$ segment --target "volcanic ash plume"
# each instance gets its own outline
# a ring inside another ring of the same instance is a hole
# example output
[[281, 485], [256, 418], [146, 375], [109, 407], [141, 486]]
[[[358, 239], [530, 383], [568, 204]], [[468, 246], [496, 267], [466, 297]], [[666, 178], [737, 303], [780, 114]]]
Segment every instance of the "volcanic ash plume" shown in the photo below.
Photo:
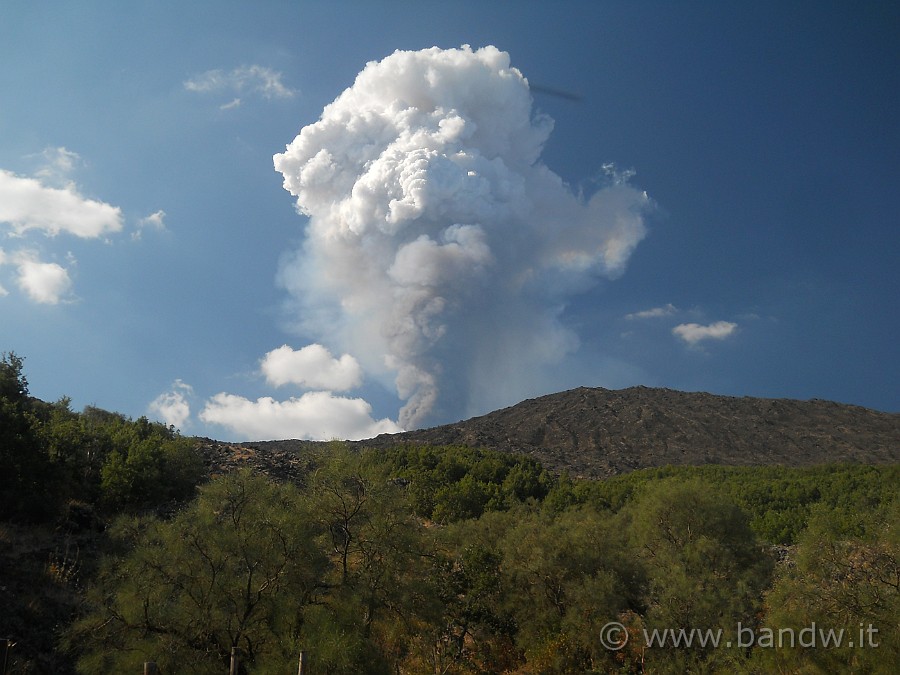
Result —
[[510, 397], [534, 387], [543, 370], [578, 348], [577, 336], [558, 320], [567, 297], [590, 287], [599, 276], [614, 277], [621, 273], [634, 247], [645, 235], [643, 216], [650, 203], [646, 195], [616, 176], [589, 198], [576, 194], [538, 159], [553, 126], [550, 118], [533, 112], [528, 82], [509, 62], [509, 55], [490, 46], [474, 51], [466, 45], [460, 49], [397, 52], [381, 61], [368, 63], [352, 85], [324, 109], [318, 121], [305, 127], [274, 161], [288, 191], [297, 198], [297, 209], [310, 218], [301, 249], [283, 263], [281, 280], [297, 301], [302, 331], [354, 353], [368, 372], [393, 374], [399, 396], [406, 401], [398, 419], [404, 429], [470, 412], [490, 399], [485, 391], [503, 389]]

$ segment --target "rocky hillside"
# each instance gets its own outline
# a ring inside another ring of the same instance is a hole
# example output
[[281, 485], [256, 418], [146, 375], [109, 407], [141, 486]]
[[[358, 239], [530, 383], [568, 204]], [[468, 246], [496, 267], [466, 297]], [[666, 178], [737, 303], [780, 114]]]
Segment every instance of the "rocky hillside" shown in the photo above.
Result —
[[250, 468], [275, 480], [302, 483], [305, 476], [312, 466], [312, 459], [316, 449], [325, 444], [316, 442], [291, 440], [279, 441], [266, 441], [246, 443], [228, 443], [205, 438], [199, 438], [197, 448], [205, 466], [207, 475], [213, 477], [233, 472], [242, 468]]
[[453, 424], [398, 434], [382, 435], [359, 444], [378, 448], [407, 443], [440, 445], [459, 444], [532, 455], [547, 467], [557, 471], [567, 470], [573, 476], [599, 478], [650, 466], [711, 464], [797, 466], [839, 462], [878, 464], [900, 462], [900, 414], [884, 413], [860, 407], [819, 400], [806, 401], [725, 396], [641, 387], [618, 390], [580, 388], [529, 400], [489, 414]]

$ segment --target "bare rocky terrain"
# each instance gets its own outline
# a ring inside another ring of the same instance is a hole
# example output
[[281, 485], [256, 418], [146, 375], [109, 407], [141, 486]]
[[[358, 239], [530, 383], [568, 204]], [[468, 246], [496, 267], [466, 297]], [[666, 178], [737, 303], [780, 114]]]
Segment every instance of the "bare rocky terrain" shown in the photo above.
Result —
[[206, 473], [211, 477], [226, 474], [246, 467], [277, 480], [301, 483], [312, 465], [312, 457], [315, 450], [325, 444], [317, 442], [288, 440], [282, 441], [267, 441], [244, 443], [231, 443], [202, 438], [198, 442], [198, 451], [202, 458], [206, 467]]
[[401, 444], [463, 445], [531, 455], [553, 471], [568, 471], [573, 477], [600, 478], [648, 467], [699, 464], [800, 466], [839, 462], [877, 464], [900, 462], [900, 414], [881, 412], [861, 407], [815, 399], [807, 401], [726, 396], [642, 387], [613, 390], [584, 387], [524, 401], [511, 407], [457, 423], [397, 434], [382, 435], [358, 444], [381, 448]]

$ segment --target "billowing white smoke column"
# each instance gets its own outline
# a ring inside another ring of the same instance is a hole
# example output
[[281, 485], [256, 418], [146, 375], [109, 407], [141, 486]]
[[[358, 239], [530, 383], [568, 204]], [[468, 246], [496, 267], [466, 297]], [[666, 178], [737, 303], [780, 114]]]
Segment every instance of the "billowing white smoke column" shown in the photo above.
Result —
[[303, 247], [282, 266], [282, 281], [299, 303], [303, 331], [354, 353], [369, 372], [393, 373], [400, 397], [406, 401], [398, 420], [405, 429], [471, 412], [497, 396], [523, 394], [544, 369], [578, 347], [577, 337], [557, 320], [567, 295], [588, 288], [600, 274], [611, 278], [621, 273], [631, 252], [645, 234], [643, 217], [648, 197], [619, 177], [587, 199], [576, 194], [538, 159], [553, 126], [549, 117], [533, 114], [528, 82], [509, 62], [509, 55], [490, 46], [474, 51], [465, 45], [462, 49], [397, 52], [380, 62], [370, 62], [351, 86], [323, 110], [320, 120], [303, 128], [284, 153], [274, 156], [275, 166], [309, 222]]

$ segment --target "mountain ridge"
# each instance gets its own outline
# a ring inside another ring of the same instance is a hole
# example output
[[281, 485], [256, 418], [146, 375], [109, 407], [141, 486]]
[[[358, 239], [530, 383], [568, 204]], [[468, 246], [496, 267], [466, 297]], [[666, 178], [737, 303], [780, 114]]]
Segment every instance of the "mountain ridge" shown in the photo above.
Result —
[[668, 465], [720, 464], [741, 466], [764, 465], [801, 466], [832, 463], [882, 464], [900, 462], [900, 415], [821, 399], [802, 400], [782, 398], [739, 397], [638, 386], [617, 390], [583, 387], [529, 399], [505, 408], [459, 422], [356, 441], [354, 445], [377, 448], [408, 444], [465, 445], [533, 456], [550, 469], [583, 478], [601, 478], [643, 468]]

